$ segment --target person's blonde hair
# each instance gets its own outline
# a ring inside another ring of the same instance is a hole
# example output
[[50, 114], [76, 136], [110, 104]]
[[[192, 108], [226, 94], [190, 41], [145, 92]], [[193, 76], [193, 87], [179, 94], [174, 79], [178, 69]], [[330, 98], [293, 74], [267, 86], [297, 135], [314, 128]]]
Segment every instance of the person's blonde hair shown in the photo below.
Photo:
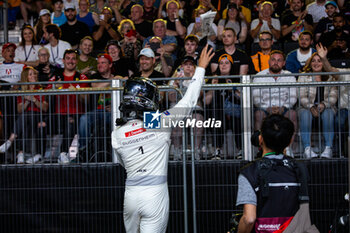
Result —
[[[24, 83], [28, 83], [28, 78], [30, 69], [31, 70], [33, 70], [36, 76], [36, 83], [38, 80], [38, 71], [31, 66], [27, 66], [23, 68], [21, 75], [21, 81], [19, 82]], [[22, 85], [21, 88], [23, 90], [28, 90], [28, 85]]]

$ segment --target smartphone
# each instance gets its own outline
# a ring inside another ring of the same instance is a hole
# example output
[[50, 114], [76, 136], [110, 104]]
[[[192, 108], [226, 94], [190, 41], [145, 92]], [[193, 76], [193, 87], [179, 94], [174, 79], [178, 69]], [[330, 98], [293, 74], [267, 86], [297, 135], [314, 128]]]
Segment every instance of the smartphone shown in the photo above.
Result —
[[102, 14], [99, 15], [100, 20], [104, 20], [104, 15]]
[[201, 21], [200, 17], [196, 17], [195, 20], [196, 23], [200, 23]]
[[160, 43], [150, 43], [150, 47], [156, 54], [157, 49], [160, 48]]

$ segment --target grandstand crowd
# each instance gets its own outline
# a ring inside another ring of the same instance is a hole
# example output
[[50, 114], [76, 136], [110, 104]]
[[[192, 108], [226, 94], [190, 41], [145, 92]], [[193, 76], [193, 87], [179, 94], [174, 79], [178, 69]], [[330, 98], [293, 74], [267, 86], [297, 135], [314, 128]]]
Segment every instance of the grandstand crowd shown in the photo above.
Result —
[[[108, 87], [111, 83], [54, 84], [55, 81], [99, 80], [125, 79], [135, 76], [150, 78], [175, 77], [169, 82], [156, 80], [157, 85], [172, 85], [185, 89], [189, 82], [177, 78], [193, 76], [200, 51], [208, 43], [215, 51], [215, 55], [206, 71], [206, 76], [221, 76], [255, 74], [267, 75], [264, 77], [257, 77], [252, 81], [256, 83], [335, 81], [350, 81], [350, 75], [312, 75], [311, 73], [347, 71], [350, 62], [350, 1], [298, 0], [245, 1], [241, 0], [193, 0], [189, 1], [173, 0], [46, 0], [42, 1], [26, 0], [8, 0], [8, 26], [10, 30], [21, 30], [20, 44], [7, 43], [2, 46], [2, 56], [4, 61], [0, 66], [0, 81], [11, 85], [1, 86], [2, 90], [76, 89], [84, 87]], [[65, 164], [72, 160], [69, 149], [75, 135], [79, 135], [79, 154], [87, 153], [90, 138], [98, 121], [110, 122], [111, 97], [106, 94], [90, 96], [76, 94], [50, 98], [40, 95], [20, 96], [16, 98], [1, 98], [1, 125], [4, 142], [0, 147], [0, 153], [7, 153], [16, 140], [22, 143], [15, 150], [16, 157], [6, 159], [16, 163], [34, 163], [43, 160], [49, 122], [59, 126], [56, 133], [63, 135], [59, 161]], [[254, 108], [254, 129], [258, 131], [264, 117], [272, 113], [282, 114], [289, 117], [300, 131], [300, 135], [303, 146], [302, 158], [331, 158], [334, 153], [336, 132], [340, 132], [339, 141], [344, 141], [348, 123], [350, 87], [313, 86], [300, 88], [255, 88], [252, 93]], [[192, 116], [198, 120], [211, 117], [225, 121], [225, 127], [215, 130], [213, 158], [219, 158], [228, 151], [223, 150], [227, 130], [233, 131], [236, 149], [241, 150], [241, 89], [235, 88], [229, 91], [207, 91], [202, 94]], [[312, 149], [311, 134], [313, 127], [313, 119], [320, 119], [325, 148], [318, 154]], [[175, 159], [181, 159], [181, 131], [174, 129], [172, 152]], [[198, 128], [194, 131], [196, 136], [195, 145], [196, 159], [203, 159], [203, 130]], [[165, 99], [165, 93], [160, 93], [163, 97], [162, 108], [171, 107], [179, 100], [172, 92]], [[241, 82], [238, 78], [214, 79], [206, 81], [213, 84]], [[54, 82], [41, 85], [14, 85], [19, 82], [38, 82]], [[34, 148], [29, 139], [34, 136], [41, 139]], [[291, 74], [286, 76], [268, 78], [268, 74]], [[286, 153], [293, 156], [293, 149], [288, 147]], [[299, 77], [291, 73], [310, 73]], [[17, 117], [5, 118], [14, 113]]]

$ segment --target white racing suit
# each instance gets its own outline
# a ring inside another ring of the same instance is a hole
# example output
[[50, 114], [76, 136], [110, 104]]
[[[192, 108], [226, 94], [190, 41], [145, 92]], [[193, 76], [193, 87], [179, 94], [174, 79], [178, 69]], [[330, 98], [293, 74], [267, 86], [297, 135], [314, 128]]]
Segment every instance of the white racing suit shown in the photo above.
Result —
[[186, 116], [190, 116], [193, 107], [195, 107], [199, 96], [205, 73], [205, 68], [197, 67], [191, 82], [183, 98], [172, 108], [162, 113], [160, 117], [162, 124], [161, 129], [143, 129], [143, 121], [137, 119], [129, 121], [112, 132], [112, 145], [120, 163], [126, 170], [127, 174], [124, 201], [124, 222], [127, 233], [134, 233], [138, 232], [145, 233], [161, 233], [166, 231], [169, 213], [169, 197], [167, 183], [167, 176], [169, 149], [170, 145], [171, 128], [163, 128], [165, 122], [169, 126], [170, 121], [182, 120]]

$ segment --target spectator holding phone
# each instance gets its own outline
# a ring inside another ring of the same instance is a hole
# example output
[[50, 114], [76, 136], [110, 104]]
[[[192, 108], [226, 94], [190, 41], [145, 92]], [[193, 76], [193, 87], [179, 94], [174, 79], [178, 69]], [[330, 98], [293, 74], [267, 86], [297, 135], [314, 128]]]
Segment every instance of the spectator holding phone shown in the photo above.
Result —
[[136, 61], [139, 53], [142, 48], [142, 44], [141, 43], [137, 38], [137, 33], [135, 29], [135, 27], [133, 23], [134, 22], [129, 19], [123, 19], [118, 27], [118, 31], [124, 39], [121, 40], [120, 43], [123, 51], [126, 58], [130, 58]]

